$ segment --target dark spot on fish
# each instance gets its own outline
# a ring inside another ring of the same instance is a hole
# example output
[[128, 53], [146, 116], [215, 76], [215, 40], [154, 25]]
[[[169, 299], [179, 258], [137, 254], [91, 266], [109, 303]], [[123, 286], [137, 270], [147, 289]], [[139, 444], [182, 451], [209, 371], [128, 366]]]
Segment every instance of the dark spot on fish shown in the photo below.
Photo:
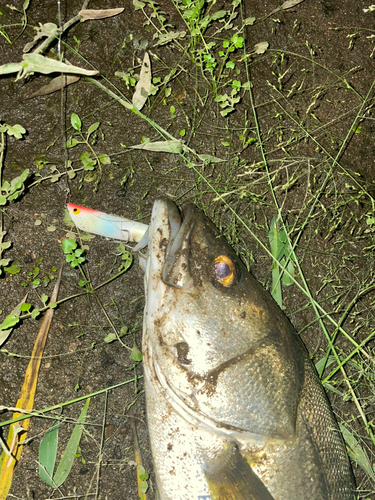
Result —
[[190, 364], [191, 360], [187, 358], [189, 351], [189, 345], [185, 342], [180, 342], [175, 345], [175, 346], [177, 350], [178, 361], [183, 364]]
[[201, 336], [201, 333], [198, 329], [197, 331], [197, 335], [200, 336]]
[[160, 243], [159, 248], [162, 249], [166, 249], [168, 245], [168, 241], [167, 238], [163, 238]]
[[244, 319], [246, 318], [246, 311], [243, 311], [240, 315], [241, 318]]
[[173, 447], [174, 446], [170, 443], [168, 443], [167, 448], [168, 451], [171, 451]]

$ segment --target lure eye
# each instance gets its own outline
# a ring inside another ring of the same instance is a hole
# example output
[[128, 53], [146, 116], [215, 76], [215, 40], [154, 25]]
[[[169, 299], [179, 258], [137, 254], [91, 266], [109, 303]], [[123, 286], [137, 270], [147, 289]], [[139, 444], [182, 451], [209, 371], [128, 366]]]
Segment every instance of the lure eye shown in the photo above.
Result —
[[218, 282], [227, 287], [232, 285], [235, 281], [236, 275], [236, 270], [235, 265], [229, 257], [221, 255], [214, 260], [215, 272]]
[[80, 213], [80, 209], [76, 207], [75, 206], [72, 211], [74, 215], [78, 215]]

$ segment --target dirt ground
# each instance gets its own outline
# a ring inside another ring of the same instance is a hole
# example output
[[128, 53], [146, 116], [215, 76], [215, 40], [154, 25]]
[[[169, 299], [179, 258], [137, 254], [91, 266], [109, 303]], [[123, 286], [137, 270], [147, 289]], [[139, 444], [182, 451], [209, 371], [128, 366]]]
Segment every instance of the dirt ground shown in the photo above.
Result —
[[[9, 136], [1, 179], [11, 180], [27, 167], [30, 171], [23, 196], [7, 205], [3, 217], [6, 239], [13, 243], [3, 256], [21, 265], [19, 274], [3, 273], [0, 279], [0, 307], [3, 320], [28, 292], [27, 301], [39, 307], [41, 294], [51, 295], [59, 267], [64, 270], [59, 299], [82, 292], [79, 272], [66, 264], [60, 243], [71, 228], [64, 223], [64, 204], [71, 202], [148, 223], [154, 198], [164, 193], [178, 202], [195, 201], [219, 226], [257, 278], [269, 289], [271, 282], [271, 262], [259, 242], [269, 245], [267, 225], [272, 217], [272, 194], [266, 182], [256, 186], [262, 160], [249, 98], [243, 98], [232, 114], [222, 118], [205, 80], [188, 54], [169, 44], [156, 46], [153, 23], [145, 25], [145, 14], [130, 2], [91, 0], [89, 9], [125, 7], [125, 12], [113, 18], [74, 24], [62, 41], [79, 52], [66, 51], [65, 56], [72, 64], [100, 71], [102, 83], [114, 91], [116, 87], [131, 100], [133, 92], [114, 72], [138, 71], [146, 49], [152, 54], [152, 76], [164, 78], [173, 66], [176, 70], [167, 83], [170, 95], [163, 88], [150, 99], [143, 113], [198, 153], [217, 157], [227, 161], [191, 168], [177, 155], [128, 149], [146, 138], [161, 140], [155, 128], [120, 105], [90, 81], [83, 78], [63, 91], [29, 98], [52, 78], [37, 73], [17, 82], [13, 74], [0, 77], [1, 121], [10, 125], [19, 124], [28, 131], [21, 141]], [[308, 206], [309, 191], [322, 184], [324, 173], [335, 158], [374, 197], [374, 124], [371, 112], [375, 74], [374, 12], [363, 12], [372, 2], [341, 0], [307, 0], [290, 9], [274, 12], [282, 2], [276, 0], [244, 1], [244, 18], [256, 17], [255, 23], [246, 27], [245, 36], [249, 52], [257, 43], [268, 42], [268, 51], [250, 57], [252, 92], [260, 129], [280, 205], [295, 220]], [[141, 364], [129, 358], [133, 345], [141, 346], [144, 297], [142, 272], [135, 257], [131, 269], [92, 295], [83, 295], [62, 303], [55, 312], [42, 363], [34, 407], [38, 410], [104, 390], [90, 400], [89, 419], [80, 444], [81, 456], [76, 459], [66, 482], [56, 491], [41, 481], [38, 474], [38, 450], [41, 439], [58, 412], [33, 420], [8, 498], [41, 500], [63, 498], [138, 499], [137, 481], [131, 421], [135, 420], [144, 468], [150, 474], [148, 498], [153, 500], [155, 485], [146, 419]], [[338, 321], [330, 283], [339, 276], [336, 287], [346, 291], [346, 308], [352, 298], [352, 288], [372, 277], [373, 261], [362, 240], [361, 215], [372, 209], [353, 192], [349, 177], [333, 172], [335, 192], [328, 185], [320, 202], [318, 215], [304, 232], [297, 252], [313, 295], [329, 304]], [[2, 347], [0, 380], [1, 406], [15, 406], [41, 319], [23, 320]], [[13, 42], [0, 37], [0, 64], [21, 61], [23, 47], [36, 34], [32, 27], [57, 20], [57, 2], [30, 2], [26, 29], [10, 24], [19, 23], [22, 15], [0, 4], [0, 23]], [[77, 169], [86, 145], [64, 150], [62, 132], [66, 128], [66, 140], [73, 134], [69, 119], [73, 112], [81, 117], [84, 132], [96, 121], [101, 124], [92, 147], [96, 153], [109, 155], [111, 163], [102, 165], [102, 170], [81, 171], [69, 180], [63, 164], [69, 159]], [[285, 292], [286, 313], [301, 334], [315, 363], [327, 344], [311, 309], [305, 307], [305, 297], [293, 286]], [[108, 280], [119, 268], [118, 243], [97, 237], [87, 243], [86, 263], [94, 287]], [[339, 378], [332, 380], [329, 395], [339, 423], [349, 422], [374, 466], [374, 450], [355, 405]], [[353, 358], [353, 383], [370, 427], [375, 416], [372, 371], [358, 369], [364, 359]], [[63, 451], [83, 405], [83, 400], [63, 408], [59, 439]], [[353, 460], [359, 498], [375, 500], [375, 483]], [[187, 28], [172, 1], [160, 0], [159, 9], [178, 32]], [[372, 297], [370, 293], [347, 328], [350, 332], [366, 318], [368, 330], [372, 328]], [[216, 193], [234, 192], [223, 198], [258, 235], [258, 242], [243, 229]], [[71, 19], [82, 8], [79, 1], [61, 0], [63, 21]], [[124, 341], [104, 342], [106, 335], [112, 331], [106, 313], [118, 330], [128, 328]], [[231, 1], [218, 0], [213, 10], [231, 9]], [[350, 341], [344, 338], [339, 343], [340, 353], [350, 352]], [[350, 128], [358, 112], [365, 117], [355, 131]], [[353, 200], [350, 211], [340, 200], [349, 194]], [[32, 287], [36, 266], [39, 270], [40, 287]], [[254, 185], [249, 191], [244, 184], [250, 171]], [[355, 337], [359, 344], [367, 336], [363, 328]], [[1, 421], [11, 418], [12, 411], [3, 411]], [[359, 106], [370, 91], [364, 110]], [[241, 135], [255, 139], [244, 144]], [[372, 340], [365, 345], [372, 356]], [[188, 46], [186, 39], [180, 39], [183, 48]], [[110, 389], [126, 380], [130, 383]], [[242, 64], [239, 78], [246, 73]], [[276, 161], [283, 167], [273, 170]]]

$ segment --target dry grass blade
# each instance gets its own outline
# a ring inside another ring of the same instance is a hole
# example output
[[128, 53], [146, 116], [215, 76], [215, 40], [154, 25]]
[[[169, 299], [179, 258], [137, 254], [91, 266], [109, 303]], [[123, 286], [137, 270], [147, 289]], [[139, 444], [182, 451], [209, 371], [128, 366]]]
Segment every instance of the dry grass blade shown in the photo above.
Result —
[[117, 15], [121, 13], [126, 9], [122, 8], [115, 8], [113, 9], [91, 9], [81, 10], [79, 13], [82, 22], [89, 20], [96, 20], [103, 19], [116, 16]]
[[[54, 309], [48, 309], [45, 314], [37, 337], [34, 346], [30, 361], [26, 371], [24, 381], [16, 407], [28, 412], [32, 410], [34, 402], [39, 370], [44, 349], [49, 329], [53, 317]], [[12, 483], [13, 473], [15, 467], [20, 459], [22, 452], [22, 444], [25, 440], [30, 424], [30, 418], [23, 421], [21, 431], [19, 424], [11, 424], [9, 430], [7, 444], [9, 453], [3, 452], [0, 458], [0, 500], [6, 500]], [[58, 294], [61, 278], [61, 270], [53, 292], [50, 303], [56, 302]], [[23, 414], [15, 412], [12, 418], [17, 418]]]
[[138, 441], [134, 419], [131, 419], [131, 425], [133, 434], [134, 446], [134, 450], [135, 460], [137, 464], [137, 474], [138, 490], [139, 500], [147, 500], [147, 494], [143, 490], [143, 485], [144, 481], [141, 476], [144, 474], [144, 469], [142, 463], [141, 453]]

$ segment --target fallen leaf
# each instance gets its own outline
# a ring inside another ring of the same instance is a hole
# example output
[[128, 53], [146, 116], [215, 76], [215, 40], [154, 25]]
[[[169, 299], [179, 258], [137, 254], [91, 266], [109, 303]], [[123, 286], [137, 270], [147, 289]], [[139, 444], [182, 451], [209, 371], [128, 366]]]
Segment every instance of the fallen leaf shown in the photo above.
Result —
[[56, 24], [52, 23], [47, 23], [43, 25], [41, 25], [38, 29], [38, 31], [33, 40], [33, 41], [26, 44], [23, 50], [23, 52], [28, 52], [38, 41], [38, 40], [44, 38], [42, 37], [47, 37], [56, 36], [58, 33], [58, 28]]
[[33, 97], [45, 95], [58, 91], [67, 86], [79, 81], [80, 77], [72, 75], [61, 75], [52, 79], [48, 84], [43, 86], [37, 91], [30, 95], [27, 99], [33, 98]]
[[41, 55], [32, 53], [32, 54], [23, 54], [23, 62], [19, 63], [10, 63], [0, 66], [0, 74], [18, 73], [16, 80], [18, 80], [29, 74], [37, 72], [38, 73], [47, 74], [56, 72], [60, 73], [77, 74], [88, 76], [94, 76], [99, 73], [96, 71], [88, 70], [61, 62]]
[[270, 15], [271, 15], [281, 10], [286, 10], [295, 6], [303, 2], [305, 0], [288, 0], [283, 3], [283, 4], [273, 11], [272, 12]]
[[80, 18], [81, 16], [81, 21], [84, 22], [87, 20], [95, 20], [113, 17], [121, 13], [126, 9], [123, 8], [117, 8], [113, 9], [93, 9], [81, 10], [79, 13]]
[[183, 148], [183, 142], [180, 140], [173, 141], [164, 141], [148, 142], [133, 146], [128, 147], [134, 149], [139, 149], [157, 152], [164, 152], [178, 154], [182, 152]]
[[258, 54], [262, 54], [266, 51], [269, 46], [268, 42], [260, 42], [254, 46], [254, 52]]
[[144, 56], [139, 79], [132, 100], [133, 105], [140, 111], [143, 107], [146, 102], [150, 92], [151, 88], [151, 65], [150, 58], [147, 51]]

